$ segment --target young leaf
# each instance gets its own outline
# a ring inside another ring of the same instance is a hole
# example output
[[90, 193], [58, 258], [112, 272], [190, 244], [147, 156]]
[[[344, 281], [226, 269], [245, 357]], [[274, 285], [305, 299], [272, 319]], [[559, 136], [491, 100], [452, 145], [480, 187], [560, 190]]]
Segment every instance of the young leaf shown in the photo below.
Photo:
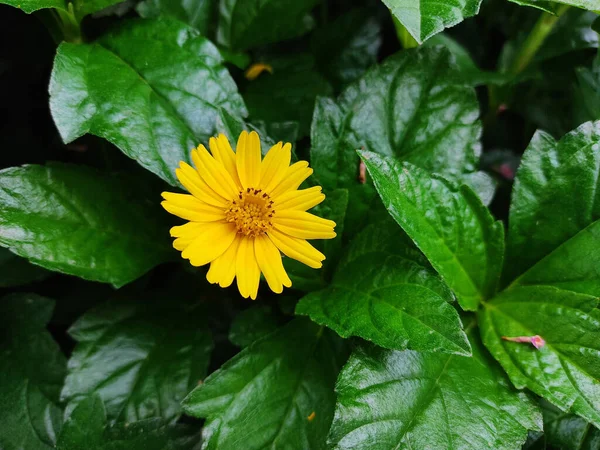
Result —
[[59, 348], [45, 328], [51, 316], [54, 305], [52, 300], [32, 294], [12, 294], [0, 299], [0, 328], [2, 335], [0, 342], [0, 447], [4, 450], [50, 450], [54, 448], [56, 438], [62, 424], [62, 411], [59, 406], [59, 394], [64, 378], [66, 366], [66, 360]]
[[136, 179], [132, 180], [100, 173], [88, 167], [54, 163], [46, 166], [31, 165], [0, 170], [0, 245], [7, 247], [13, 252], [47, 269], [78, 276], [90, 280], [110, 283], [119, 287], [137, 278], [159, 263], [169, 259], [169, 248], [167, 235], [160, 225], [158, 201], [153, 205]]
[[30, 263], [25, 259], [18, 256], [6, 249], [0, 247], [0, 287], [13, 287], [27, 284], [47, 278], [51, 273], [41, 268]]
[[285, 326], [245, 348], [220, 369], [212, 374], [183, 401], [184, 412], [193, 416], [208, 418], [203, 433], [204, 449], [237, 450], [241, 446], [246, 450], [269, 448], [287, 448], [320, 449], [325, 447], [325, 440], [333, 415], [335, 400], [333, 386], [344, 356], [341, 344], [333, 335], [305, 319], [296, 319]]
[[314, 25], [312, 17], [308, 15], [312, 8], [317, 4], [318, 0], [222, 0], [220, 6], [220, 14], [217, 37], [218, 43], [232, 49], [239, 50], [244, 50], [296, 37], [308, 32]]
[[147, 420], [108, 427], [106, 413], [101, 398], [95, 394], [79, 403], [65, 423], [57, 443], [56, 450], [63, 450], [191, 450], [196, 447], [200, 439], [200, 435], [194, 427], [179, 425], [167, 425], [157, 419]]
[[207, 35], [213, 24], [216, 11], [217, 2], [214, 0], [198, 0], [191, 2], [180, 0], [145, 0], [137, 4], [136, 10], [143, 18], [171, 17], [179, 20], [198, 30], [203, 35]]
[[404, 247], [412, 248], [408, 239], [401, 239], [402, 234], [392, 221], [391, 227], [378, 224], [368, 227], [354, 240], [345, 258], [339, 266], [329, 288], [309, 294], [300, 300], [295, 313], [309, 316], [313, 321], [330, 327], [343, 337], [359, 336], [385, 348], [443, 352], [470, 355], [470, 348], [457, 312], [449, 302], [453, 299], [451, 293], [426, 263], [422, 266], [421, 255], [415, 259]]
[[593, 426], [583, 419], [575, 415], [562, 412], [551, 404], [541, 399], [540, 404], [544, 421], [544, 430], [547, 442], [554, 448], [559, 448], [565, 450], [598, 450], [600, 447], [600, 430]]
[[340, 375], [336, 384], [338, 398], [335, 415], [329, 438], [332, 448], [339, 450], [363, 448], [402, 449], [433, 448], [437, 449], [456, 448], [467, 450], [480, 450], [487, 447], [499, 450], [520, 449], [527, 436], [527, 430], [541, 430], [541, 414], [526, 394], [516, 392], [485, 352], [472, 330], [469, 335], [473, 353], [472, 358], [450, 355], [386, 350], [370, 345], [364, 345], [355, 350]]
[[437, 0], [420, 0], [416, 2], [413, 0], [382, 0], [392, 13], [410, 33], [418, 43], [421, 43], [430, 37], [442, 31], [446, 28], [454, 26], [461, 22], [466, 18], [474, 16], [478, 13], [482, 0], [466, 0], [458, 2], [441, 2]]
[[362, 152], [361, 156], [388, 211], [415, 243], [455, 294], [461, 307], [466, 310], [476, 310], [480, 301], [491, 297], [495, 293], [502, 264], [504, 238], [502, 222], [496, 222], [471, 189], [464, 185], [460, 187], [437, 175], [433, 175], [409, 163], [400, 163], [392, 159], [369, 152]]
[[224, 108], [235, 114], [245, 116], [246, 110], [235, 84], [224, 66], [218, 50], [195, 30], [175, 20], [131, 20], [93, 44], [79, 45], [64, 43], [59, 46], [50, 82], [50, 106], [53, 118], [64, 141], [68, 143], [87, 133], [105, 138], [143, 166], [173, 185], [177, 185], [175, 170], [180, 161], [189, 161], [189, 150], [201, 143], [206, 143], [214, 133], [219, 108]]
[[507, 244], [507, 253], [504, 277], [507, 282], [521, 274], [600, 217], [599, 185], [600, 165], [600, 121], [586, 123], [566, 135], [558, 142], [547, 133], [538, 130], [525, 153], [518, 171], [512, 196]]
[[69, 361], [67, 376], [61, 397], [71, 408], [85, 397], [95, 393], [99, 394], [106, 406], [108, 418], [113, 422], [129, 422], [154, 417], [159, 417], [170, 423], [181, 415], [180, 402], [189, 391], [205, 377], [212, 348], [212, 338], [206, 327], [205, 313], [198, 303], [190, 304], [179, 298], [176, 303], [164, 292], [151, 297], [134, 301], [119, 299], [104, 304], [83, 315], [68, 332], [78, 343]]
[[311, 163], [320, 182], [325, 189], [348, 188], [352, 200], [347, 216], [348, 220], [347, 231], [357, 231], [376, 200], [376, 194], [369, 180], [361, 180], [357, 148], [409, 161], [426, 169], [456, 178], [477, 170], [480, 147], [481, 126], [478, 120], [479, 108], [474, 90], [456, 81], [457, 70], [447, 51], [436, 48], [401, 52], [369, 70], [363, 78], [350, 85], [337, 100], [319, 99], [315, 107], [311, 135]]
[[[516, 387], [522, 389], [526, 387], [558, 406], [561, 410], [580, 415], [595, 425], [600, 425], [600, 385], [597, 381], [600, 377], [600, 366], [598, 358], [600, 351], [600, 312], [597, 308], [599, 298], [547, 286], [515, 286], [505, 291], [490, 302], [483, 305], [478, 314], [481, 333], [484, 344], [501, 364]], [[537, 348], [530, 344], [510, 341], [503, 338], [541, 336], [542, 342]]]

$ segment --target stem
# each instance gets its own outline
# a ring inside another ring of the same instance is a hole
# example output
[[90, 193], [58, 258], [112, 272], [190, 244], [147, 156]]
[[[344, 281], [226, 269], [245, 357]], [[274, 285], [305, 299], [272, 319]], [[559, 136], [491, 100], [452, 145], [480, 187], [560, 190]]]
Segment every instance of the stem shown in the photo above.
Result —
[[415, 48], [419, 46], [419, 44], [408, 31], [404, 25], [394, 16], [392, 16], [396, 30], [398, 38], [403, 48], [406, 49]]
[[516, 75], [522, 72], [530, 63], [562, 15], [568, 10], [569, 6], [563, 4], [558, 7], [555, 15], [543, 12], [534, 27], [520, 48], [507, 72]]
[[68, 3], [68, 11], [56, 8], [55, 10], [59, 17], [62, 27], [63, 36], [65, 41], [73, 43], [79, 43], [83, 42], [80, 25], [78, 20], [76, 18], [74, 11], [73, 3]]

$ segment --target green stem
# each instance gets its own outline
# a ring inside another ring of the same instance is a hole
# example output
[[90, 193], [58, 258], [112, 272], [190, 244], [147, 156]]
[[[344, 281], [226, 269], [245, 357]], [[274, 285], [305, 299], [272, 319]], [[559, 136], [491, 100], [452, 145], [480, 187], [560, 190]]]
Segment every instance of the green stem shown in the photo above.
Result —
[[75, 43], [79, 43], [83, 42], [80, 25], [78, 20], [77, 20], [74, 12], [74, 8], [72, 3], [68, 3], [68, 11], [56, 8], [55, 10], [59, 17], [62, 26], [63, 36], [65, 41]]
[[419, 44], [402, 24], [395, 16], [392, 16], [396, 30], [398, 38], [403, 48], [406, 49], [415, 48], [419, 46]]
[[555, 25], [562, 15], [568, 10], [569, 6], [563, 4], [558, 7], [555, 15], [547, 13], [542, 13], [536, 24], [523, 43], [508, 69], [508, 73], [516, 75], [520, 73], [529, 65], [544, 42], [553, 29]]

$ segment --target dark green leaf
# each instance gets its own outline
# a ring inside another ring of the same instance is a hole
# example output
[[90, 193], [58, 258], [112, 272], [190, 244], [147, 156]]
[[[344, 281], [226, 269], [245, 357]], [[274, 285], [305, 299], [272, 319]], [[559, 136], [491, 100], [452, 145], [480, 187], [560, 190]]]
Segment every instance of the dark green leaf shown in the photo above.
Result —
[[234, 344], [240, 347], [246, 347], [260, 338], [267, 335], [277, 329], [277, 320], [271, 308], [267, 306], [255, 305], [239, 313], [233, 320], [229, 333], [229, 340]]
[[214, 0], [196, 0], [192, 2], [181, 0], [144, 0], [137, 5], [136, 10], [143, 18], [156, 18], [160, 16], [167, 17], [172, 17], [181, 21], [199, 30], [201, 34], [206, 35], [213, 26], [216, 10], [217, 2]]
[[310, 30], [314, 25], [314, 21], [309, 13], [319, 0], [222, 0], [220, 6], [220, 14], [217, 40], [219, 44], [238, 50], [243, 50], [300, 36]]
[[215, 132], [215, 125], [220, 107], [239, 115], [246, 115], [245, 106], [230, 75], [224, 67], [218, 50], [195, 30], [176, 20], [131, 20], [94, 44], [78, 45], [63, 43], [58, 49], [50, 84], [50, 105], [53, 118], [64, 141], [68, 143], [88, 132], [107, 139], [140, 164], [173, 185], [177, 185], [175, 170], [180, 161], [189, 161], [189, 150], [201, 143], [206, 143]]
[[29, 263], [26, 259], [22, 258], [3, 248], [0, 248], [0, 287], [11, 287], [23, 285], [42, 280], [48, 277], [51, 273], [42, 268]]
[[540, 49], [535, 56], [535, 61], [540, 61], [558, 56], [573, 51], [591, 48], [598, 48], [599, 39], [598, 35], [591, 27], [592, 23], [598, 18], [598, 15], [588, 11], [572, 8], [562, 15], [554, 27], [552, 32], [547, 38]]
[[[564, 411], [578, 414], [597, 426], [600, 424], [600, 367], [598, 355], [600, 351], [600, 312], [597, 308], [599, 298], [547, 286], [529, 286], [525, 287], [512, 287], [482, 307], [478, 315], [483, 342], [507, 372], [513, 384], [519, 389], [528, 388], [551, 402]], [[507, 341], [503, 337], [532, 337], [538, 335], [546, 342], [537, 350], [532, 344]]]
[[600, 217], [599, 175], [600, 171], [600, 122], [589, 123], [583, 125], [565, 136], [558, 142], [545, 132], [537, 132], [525, 153], [518, 171], [512, 196], [507, 245], [507, 263], [505, 267], [505, 278], [507, 282], [521, 274]]
[[101, 398], [97, 395], [92, 395], [81, 402], [65, 422], [57, 444], [56, 450], [192, 450], [200, 440], [200, 435], [194, 427], [179, 425], [167, 425], [157, 419], [148, 420], [108, 427], [106, 413]]
[[577, 84], [576, 95], [576, 101], [579, 107], [575, 109], [577, 110], [580, 122], [591, 120], [600, 120], [600, 53], [598, 53], [591, 68], [581, 67], [576, 69]]
[[544, 424], [544, 431], [548, 442], [554, 447], [564, 450], [600, 450], [600, 430], [576, 415], [564, 413], [546, 401], [541, 400], [540, 405], [542, 409]]
[[427, 264], [423, 265], [422, 258], [394, 223], [387, 223], [369, 226], [355, 239], [347, 254], [337, 270], [330, 287], [324, 290], [312, 293], [302, 298], [296, 309], [297, 314], [309, 315], [313, 321], [328, 326], [344, 337], [359, 336], [385, 348], [443, 352], [470, 355], [470, 348], [457, 312], [449, 302], [453, 300], [452, 294]]
[[318, 68], [331, 82], [342, 86], [359, 78], [366, 72], [369, 67], [376, 63], [379, 50], [382, 42], [381, 31], [381, 25], [369, 9], [353, 9], [332, 22], [326, 24], [315, 32], [312, 37], [311, 46], [316, 58]]
[[0, 3], [9, 5], [22, 10], [28, 14], [41, 9], [54, 8], [69, 12], [69, 5], [72, 5], [73, 10], [72, 12], [76, 19], [80, 20], [85, 16], [104, 9], [119, 2], [121, 0], [87, 0], [73, 3], [65, 0], [0, 0]]
[[70, 402], [70, 408], [87, 396], [97, 392], [105, 403], [108, 417], [111, 421], [129, 422], [158, 416], [167, 421], [173, 421], [181, 414], [180, 403], [187, 393], [205, 377], [212, 348], [212, 338], [206, 327], [205, 313], [198, 303], [192, 304], [181, 298], [170, 298], [166, 292], [134, 301], [119, 299], [106, 303], [88, 312], [74, 324], [69, 333], [78, 343], [69, 361], [68, 374], [61, 396], [64, 401]]
[[450, 55], [442, 49], [423, 49], [412, 51], [403, 51], [368, 71], [364, 77], [347, 88], [336, 102], [330, 99], [319, 99], [315, 107], [311, 135], [311, 162], [320, 183], [325, 189], [348, 188], [351, 200], [345, 229], [350, 233], [357, 231], [376, 201], [376, 194], [370, 182], [361, 183], [357, 149], [363, 149], [409, 161], [431, 171], [438, 172], [457, 178], [477, 170], [480, 145], [481, 126], [478, 120], [479, 108], [473, 88], [456, 84], [456, 68], [450, 61]]
[[13, 294], [0, 299], [0, 447], [4, 450], [49, 450], [54, 448], [56, 438], [62, 424], [62, 411], [59, 407], [59, 393], [65, 376], [66, 360], [59, 348], [45, 328], [51, 316], [54, 304], [52, 300], [32, 294]]
[[168, 235], [161, 226], [158, 198], [154, 203], [136, 177], [130, 179], [104, 174], [87, 167], [55, 163], [45, 166], [33, 165], [0, 170], [0, 245], [7, 247], [14, 253], [48, 269], [78, 276], [90, 280], [111, 283], [116, 286], [121, 286], [137, 278], [159, 263], [169, 259]]
[[466, 186], [458, 186], [437, 175], [433, 175], [409, 163], [400, 163], [392, 159], [369, 152], [362, 152], [361, 156], [388, 211], [417, 245], [448, 285], [454, 291], [461, 306], [466, 310], [476, 310], [479, 302], [495, 294], [501, 269], [504, 246], [503, 226], [501, 222], [496, 222], [471, 189]]
[[344, 354], [339, 341], [327, 331], [304, 319], [296, 319], [285, 326], [245, 348], [220, 369], [212, 374], [183, 401], [184, 410], [192, 416], [208, 418], [203, 433], [205, 449], [236, 450], [242, 447], [246, 450], [273, 448], [325, 449], [325, 440], [333, 415], [335, 400], [333, 388]]
[[519, 449], [527, 437], [527, 430], [541, 430], [541, 415], [533, 402], [523, 393], [516, 392], [485, 352], [472, 330], [469, 335], [473, 352], [472, 358], [450, 355], [386, 350], [369, 345], [358, 347], [341, 373], [336, 385], [338, 401], [329, 440], [334, 449], [451, 449], [478, 450], [489, 448], [498, 450]]
[[416, 2], [413, 0], [382, 0], [393, 14], [411, 34], [417, 42], [421, 43], [430, 37], [442, 31], [446, 28], [454, 26], [466, 19], [475, 15], [479, 12], [480, 5], [482, 0], [466, 0], [458, 2], [441, 2], [437, 0], [420, 0]]
[[533, 7], [552, 14], [558, 14], [565, 5], [572, 6], [592, 11], [596, 11], [600, 10], [600, 3], [596, 0], [509, 0], [520, 5]]

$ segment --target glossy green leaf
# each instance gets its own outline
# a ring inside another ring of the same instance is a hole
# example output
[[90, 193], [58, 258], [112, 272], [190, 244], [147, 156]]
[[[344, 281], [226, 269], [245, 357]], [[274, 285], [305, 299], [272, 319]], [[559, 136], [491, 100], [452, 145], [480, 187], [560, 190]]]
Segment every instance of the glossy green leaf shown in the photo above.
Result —
[[596, 11], [600, 10], [600, 2], [597, 0], [509, 0], [520, 5], [533, 7], [552, 14], [557, 14], [564, 5], [576, 7], [592, 11]]
[[600, 430], [593, 426], [583, 419], [575, 415], [562, 412], [551, 404], [541, 399], [540, 405], [542, 410], [544, 422], [544, 430], [546, 439], [551, 446], [557, 448], [564, 450], [600, 450]]
[[481, 126], [478, 120], [479, 108], [473, 89], [457, 82], [456, 69], [448, 52], [437, 48], [401, 52], [369, 70], [362, 79], [350, 85], [337, 100], [319, 99], [315, 107], [311, 135], [311, 164], [320, 183], [326, 189], [347, 188], [352, 200], [347, 217], [347, 231], [357, 231], [375, 202], [379, 202], [369, 179], [363, 184], [359, 178], [361, 161], [355, 152], [358, 148], [409, 161], [426, 169], [458, 178], [477, 170], [480, 147]]
[[179, 20], [189, 25], [198, 30], [202, 34], [206, 36], [214, 24], [214, 20], [216, 16], [217, 1], [213, 0], [196, 0], [192, 2], [181, 0], [145, 0], [137, 4], [136, 10], [143, 18], [171, 17]]
[[59, 348], [46, 329], [46, 325], [50, 319], [54, 305], [52, 300], [32, 294], [13, 294], [0, 298], [0, 447], [4, 450], [52, 450], [62, 423], [62, 411], [59, 406], [59, 393], [65, 376], [66, 360]]
[[219, 9], [220, 14], [217, 37], [218, 44], [237, 50], [244, 50], [300, 36], [310, 30], [314, 25], [314, 21], [309, 13], [319, 0], [222, 0]]
[[263, 121], [267, 123], [275, 123], [285, 121], [294, 121], [299, 123], [301, 136], [308, 134], [316, 97], [321, 96], [327, 96], [332, 94], [332, 88], [328, 81], [315, 70], [312, 57], [309, 64], [302, 64], [305, 58], [301, 55], [286, 59], [292, 68], [279, 70], [274, 66], [272, 74], [266, 73], [257, 79], [250, 82], [243, 94], [251, 119]]
[[501, 270], [504, 246], [504, 230], [501, 222], [495, 222], [489, 212], [470, 188], [452, 183], [439, 176], [431, 174], [409, 163], [400, 163], [392, 159], [369, 152], [362, 152], [361, 156], [389, 213], [412, 239], [455, 294], [462, 308], [466, 310], [476, 310], [479, 302], [494, 295]]
[[486, 448], [498, 450], [520, 449], [527, 436], [527, 430], [541, 430], [541, 414], [533, 402], [523, 393], [516, 392], [482, 347], [472, 330], [469, 334], [474, 357], [386, 350], [370, 345], [364, 345], [357, 348], [342, 371], [336, 385], [338, 400], [329, 439], [332, 449], [449, 449], [480, 450]]
[[393, 222], [388, 227], [378, 224], [368, 227], [355, 238], [344, 259], [339, 266], [329, 288], [309, 294], [301, 299], [296, 309], [296, 314], [308, 315], [313, 321], [331, 328], [343, 337], [359, 336], [385, 348], [443, 352], [470, 355], [470, 348], [457, 312], [449, 302], [453, 300], [452, 294], [431, 268], [421, 262], [421, 254], [415, 259], [411, 253], [416, 253], [407, 237], [401, 239], [402, 234]]
[[582, 125], [558, 141], [546, 133], [540, 131], [536, 133], [525, 153], [515, 181], [510, 212], [505, 273], [506, 282], [514, 279], [600, 217], [599, 175], [600, 171], [600, 122], [591, 122]]
[[332, 83], [342, 86], [359, 78], [376, 62], [382, 42], [382, 35], [381, 25], [371, 10], [361, 8], [352, 10], [312, 33], [311, 46], [316, 59], [318, 68]]
[[242, 447], [246, 450], [273, 448], [323, 449], [332, 418], [335, 403], [334, 384], [345, 353], [335, 336], [305, 319], [296, 319], [285, 326], [248, 346], [217, 371], [212, 374], [183, 401], [184, 411], [192, 416], [207, 418], [203, 434], [205, 449], [236, 450]]
[[107, 427], [107, 417], [101, 398], [97, 395], [93, 395], [83, 400], [74, 410], [65, 423], [56, 446], [56, 450], [191, 450], [195, 448], [201, 438], [195, 427], [180, 425], [167, 425], [157, 419], [153, 419], [119, 425], [111, 427]]
[[53, 8], [66, 9], [65, 0], [3, 0], [0, 3], [9, 5], [18, 8], [22, 10], [26, 13], [31, 13], [40, 9]]
[[454, 26], [461, 22], [465, 19], [476, 15], [479, 11], [481, 0], [447, 1], [441, 2], [437, 0], [420, 0], [415, 2], [414, 0], [383, 0], [384, 4], [389, 8], [394, 16], [399, 20], [415, 39], [419, 43], [421, 43], [430, 37], [442, 31], [446, 28]]
[[69, 333], [78, 343], [69, 361], [67, 376], [61, 397], [71, 408], [85, 397], [95, 393], [99, 394], [106, 406], [108, 418], [112, 422], [131, 422], [157, 416], [171, 423], [181, 415], [180, 403], [187, 393], [203, 379], [206, 374], [212, 346], [211, 333], [207, 330], [205, 313], [198, 303], [190, 303], [181, 298], [174, 299], [164, 292], [134, 300], [117, 299], [104, 304], [84, 314], [70, 329]]
[[168, 260], [170, 253], [167, 232], [160, 224], [161, 220], [158, 202], [148, 198], [148, 193], [135, 176], [130, 179], [104, 174], [88, 167], [54, 163], [46, 166], [31, 165], [0, 170], [0, 245], [7, 247], [14, 253], [48, 269], [78, 276], [90, 280], [110, 283], [116, 286], [121, 286], [139, 277], [159, 263]]
[[[599, 298], [547, 286], [511, 287], [482, 307], [478, 314], [480, 330], [484, 344], [501, 364], [516, 387], [522, 389], [526, 387], [554, 404], [564, 411], [578, 414], [598, 427], [600, 423], [600, 358], [600, 312], [597, 308]], [[538, 350], [532, 344], [507, 341], [503, 337], [537, 336], [546, 341]]]
[[6, 249], [0, 247], [0, 287], [13, 287], [23, 285], [42, 280], [51, 275], [51, 273], [40, 267], [34, 265], [30, 263], [25, 259], [18, 256]]
[[554, 286], [561, 289], [600, 297], [600, 219], [587, 227], [559, 247], [539, 262], [514, 282], [512, 286], [533, 286], [537, 285]]
[[177, 185], [175, 170], [180, 161], [189, 161], [189, 150], [201, 143], [206, 144], [215, 131], [215, 125], [220, 107], [242, 116], [246, 114], [245, 106], [230, 75], [222, 64], [221, 56], [215, 46], [193, 29], [175, 20], [131, 20], [93, 44], [79, 45], [64, 43], [59, 46], [50, 82], [50, 107], [54, 121], [64, 141], [69, 142], [87, 133], [105, 138], [143, 166], [173, 185]]
[[276, 317], [270, 306], [255, 305], [239, 313], [232, 321], [229, 333], [229, 340], [234, 344], [240, 347], [244, 347], [276, 330], [278, 326]]

